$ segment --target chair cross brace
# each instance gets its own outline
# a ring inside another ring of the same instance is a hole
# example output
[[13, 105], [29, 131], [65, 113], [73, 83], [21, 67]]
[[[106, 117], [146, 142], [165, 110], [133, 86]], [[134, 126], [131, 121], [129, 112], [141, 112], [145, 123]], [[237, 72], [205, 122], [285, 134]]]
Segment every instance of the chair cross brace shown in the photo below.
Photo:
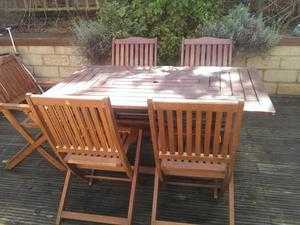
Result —
[[[47, 141], [47, 137], [44, 134], [40, 133], [35, 137], [32, 136], [19, 122], [10, 110], [5, 107], [6, 104], [1, 104], [0, 109], [6, 118], [10, 123], [18, 132], [18, 133], [24, 137], [24, 138], [28, 143], [23, 149], [18, 152], [8, 160], [4, 161], [6, 164], [6, 169], [10, 170], [14, 168], [19, 164], [26, 158], [33, 153], [34, 150], [36, 150], [49, 162], [55, 167], [61, 171], [65, 171], [65, 167], [46, 151], [41, 145]], [[21, 111], [26, 114], [28, 113], [28, 109], [26, 105], [22, 105], [21, 104], [22, 108], [18, 108], [17, 105], [13, 109]]]

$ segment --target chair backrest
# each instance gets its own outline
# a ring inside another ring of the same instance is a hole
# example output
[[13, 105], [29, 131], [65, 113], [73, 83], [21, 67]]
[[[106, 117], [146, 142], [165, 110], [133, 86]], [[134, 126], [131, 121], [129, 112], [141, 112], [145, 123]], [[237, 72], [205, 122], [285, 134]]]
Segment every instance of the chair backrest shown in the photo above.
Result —
[[125, 39], [113, 39], [112, 44], [112, 65], [121, 66], [156, 66], [157, 60], [157, 38], [152, 39], [139, 37], [132, 37]]
[[32, 95], [25, 98], [33, 110], [44, 133], [48, 136], [50, 143], [57, 153], [66, 153], [87, 154], [91, 156], [100, 157], [117, 158], [121, 160], [122, 164], [125, 168], [129, 169], [129, 164], [121, 142], [116, 123], [112, 110], [109, 98], [98, 98], [64, 97], [51, 98], [39, 95]]
[[40, 93], [41, 89], [40, 88], [27, 68], [20, 62], [18, 60], [15, 56], [11, 55], [0, 56], [0, 101], [4, 103], [18, 103], [25, 100], [25, 96], [27, 92], [36, 93]]
[[148, 106], [152, 140], [157, 164], [161, 159], [174, 160], [184, 160], [188, 162], [224, 162], [228, 163], [235, 159], [235, 152], [239, 142], [239, 138], [241, 122], [243, 110], [243, 102], [239, 101], [199, 101], [177, 102], [163, 102], [148, 100]]
[[208, 37], [201, 37], [203, 38], [191, 39], [184, 39], [182, 43], [181, 54], [181, 66], [231, 66], [232, 56], [232, 41], [229, 39], [223, 39]]

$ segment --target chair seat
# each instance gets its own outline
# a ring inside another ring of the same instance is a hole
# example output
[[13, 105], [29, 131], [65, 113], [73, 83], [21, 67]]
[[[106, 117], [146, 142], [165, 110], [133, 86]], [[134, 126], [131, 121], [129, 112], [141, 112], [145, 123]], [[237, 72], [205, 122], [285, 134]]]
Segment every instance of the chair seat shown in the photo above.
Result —
[[72, 164], [76, 165], [81, 168], [89, 169], [108, 170], [119, 171], [123, 171], [123, 169], [121, 169], [121, 160], [118, 158], [105, 157], [89, 155], [69, 153], [65, 156], [64, 161], [68, 164]]
[[[96, 155], [91, 154], [75, 153], [69, 153], [64, 157], [64, 161], [68, 164], [72, 164], [76, 165], [81, 168], [88, 169], [104, 170], [117, 171], [124, 171], [121, 160], [115, 156], [114, 157], [108, 156], [107, 157]], [[138, 135], [138, 133], [136, 129], [126, 128], [119, 128], [119, 132], [123, 147], [124, 151], [127, 153], [130, 144], [136, 142]]]
[[225, 177], [226, 169], [227, 167], [225, 163], [195, 162], [182, 162], [181, 160], [175, 161], [170, 161], [164, 158], [161, 162], [161, 167], [164, 173], [164, 174], [169, 175], [179, 176], [190, 177], [209, 178], [224, 179]]

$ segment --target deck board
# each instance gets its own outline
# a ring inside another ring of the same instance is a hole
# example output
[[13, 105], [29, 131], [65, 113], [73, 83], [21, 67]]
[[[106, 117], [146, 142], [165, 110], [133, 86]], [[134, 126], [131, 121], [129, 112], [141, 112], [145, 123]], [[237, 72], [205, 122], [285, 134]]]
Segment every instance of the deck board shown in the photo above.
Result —
[[[300, 109], [300, 97], [271, 97], [277, 111], [276, 115], [257, 114], [247, 113], [241, 135], [241, 147], [237, 162], [236, 181], [236, 225], [263, 224], [271, 225], [286, 224], [293, 225], [300, 224], [300, 191], [299, 187], [300, 183], [300, 119], [299, 115]], [[63, 175], [51, 166], [35, 152], [13, 171], [4, 170], [3, 164], [0, 164], [0, 224], [11, 225], [41, 225], [54, 224], [60, 191], [63, 184]], [[190, 187], [185, 187], [186, 191], [180, 193], [183, 187], [167, 186], [162, 189], [159, 204], [159, 219], [210, 225], [222, 225], [227, 223], [227, 210], [224, 199], [213, 201], [205, 189]], [[77, 210], [81, 212], [87, 210], [92, 213], [100, 212], [107, 215], [126, 215], [129, 186], [110, 182], [98, 182], [90, 188], [75, 177], [72, 182], [71, 199], [66, 209]], [[149, 224], [151, 212], [151, 206], [153, 186], [153, 176], [145, 176], [142, 183], [138, 185], [134, 224], [139, 225]], [[4, 118], [0, 116], [0, 161], [8, 158], [15, 153], [15, 149], [22, 147], [25, 142], [8, 124]], [[151, 144], [146, 140], [143, 144], [143, 150], [142, 164], [151, 164]], [[64, 221], [63, 225], [76, 225], [93, 224], [75, 221]]]

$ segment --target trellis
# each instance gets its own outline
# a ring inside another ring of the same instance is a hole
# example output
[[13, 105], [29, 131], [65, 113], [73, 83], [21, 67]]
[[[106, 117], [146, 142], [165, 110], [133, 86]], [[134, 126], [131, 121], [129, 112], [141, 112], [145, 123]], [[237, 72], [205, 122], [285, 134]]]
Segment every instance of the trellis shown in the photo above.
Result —
[[91, 11], [99, 9], [100, 5], [100, 0], [1, 0], [0, 3], [0, 9], [1, 9], [12, 12], [24, 12], [28, 11], [32, 12], [36, 12], [59, 11]]
[[253, 12], [262, 13], [264, 20], [268, 23], [276, 22], [279, 26], [279, 24], [287, 26], [293, 21], [300, 18], [300, 1], [298, 0], [222, 0], [221, 4], [222, 6], [225, 10], [225, 12], [230, 9], [234, 7], [236, 5], [242, 2], [249, 6], [250, 6], [250, 8]]
[[297, 0], [257, 0], [255, 1], [251, 1], [251, 4], [252, 8], [256, 9], [256, 11], [263, 13], [263, 14], [267, 21], [273, 20], [283, 24], [289, 21], [290, 18], [294, 16], [295, 12], [296, 12]]

